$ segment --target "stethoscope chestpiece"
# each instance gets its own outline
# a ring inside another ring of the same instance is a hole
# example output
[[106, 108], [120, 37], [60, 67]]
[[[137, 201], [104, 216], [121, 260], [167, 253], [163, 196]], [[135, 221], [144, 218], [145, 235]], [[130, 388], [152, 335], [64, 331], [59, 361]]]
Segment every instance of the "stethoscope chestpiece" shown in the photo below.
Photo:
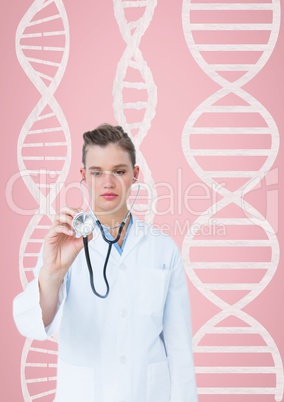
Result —
[[89, 212], [82, 211], [80, 212], [74, 216], [72, 223], [72, 225], [76, 233], [76, 237], [80, 237], [82, 236], [86, 237], [94, 231], [96, 224], [96, 220], [93, 214]]

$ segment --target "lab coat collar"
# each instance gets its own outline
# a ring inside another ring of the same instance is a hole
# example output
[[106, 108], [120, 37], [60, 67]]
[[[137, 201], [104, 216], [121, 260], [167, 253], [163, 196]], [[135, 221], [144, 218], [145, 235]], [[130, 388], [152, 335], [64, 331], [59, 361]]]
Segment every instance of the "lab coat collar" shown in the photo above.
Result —
[[[140, 220], [134, 215], [132, 214], [133, 223], [129, 231], [123, 251], [121, 255], [114, 248], [111, 253], [111, 259], [115, 259], [117, 262], [121, 263], [133, 249], [141, 240], [146, 235], [149, 228], [149, 225]], [[107, 246], [101, 235], [100, 230], [97, 225], [93, 233], [94, 241], [98, 243], [100, 248], [104, 249], [105, 247], [107, 250]]]

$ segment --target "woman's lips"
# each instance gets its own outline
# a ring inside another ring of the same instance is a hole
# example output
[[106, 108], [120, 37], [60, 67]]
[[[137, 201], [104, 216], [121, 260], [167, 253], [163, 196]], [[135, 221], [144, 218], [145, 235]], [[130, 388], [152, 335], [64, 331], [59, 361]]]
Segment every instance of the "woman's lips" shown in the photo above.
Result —
[[117, 194], [111, 193], [104, 193], [106, 194], [102, 194], [102, 197], [106, 199], [107, 200], [112, 200], [117, 197]]

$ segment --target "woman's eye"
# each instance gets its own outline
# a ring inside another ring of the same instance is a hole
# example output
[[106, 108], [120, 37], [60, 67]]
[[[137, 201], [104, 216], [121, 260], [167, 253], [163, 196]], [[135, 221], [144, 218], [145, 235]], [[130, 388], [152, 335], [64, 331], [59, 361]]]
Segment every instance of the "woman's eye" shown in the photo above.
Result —
[[[105, 173], [102, 171], [93, 171], [91, 174], [96, 177], [102, 176]], [[118, 175], [119, 176], [124, 174], [125, 172], [124, 170], [120, 170], [118, 171], [113, 171], [114, 176], [115, 175]]]

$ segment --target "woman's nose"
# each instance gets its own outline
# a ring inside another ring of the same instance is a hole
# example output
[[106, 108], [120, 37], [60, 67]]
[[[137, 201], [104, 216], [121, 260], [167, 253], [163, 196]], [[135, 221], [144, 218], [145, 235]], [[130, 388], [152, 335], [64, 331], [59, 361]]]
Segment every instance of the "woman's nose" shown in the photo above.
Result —
[[104, 186], [108, 188], [110, 188], [114, 187], [114, 182], [115, 178], [113, 174], [110, 172], [105, 172], [104, 177]]

